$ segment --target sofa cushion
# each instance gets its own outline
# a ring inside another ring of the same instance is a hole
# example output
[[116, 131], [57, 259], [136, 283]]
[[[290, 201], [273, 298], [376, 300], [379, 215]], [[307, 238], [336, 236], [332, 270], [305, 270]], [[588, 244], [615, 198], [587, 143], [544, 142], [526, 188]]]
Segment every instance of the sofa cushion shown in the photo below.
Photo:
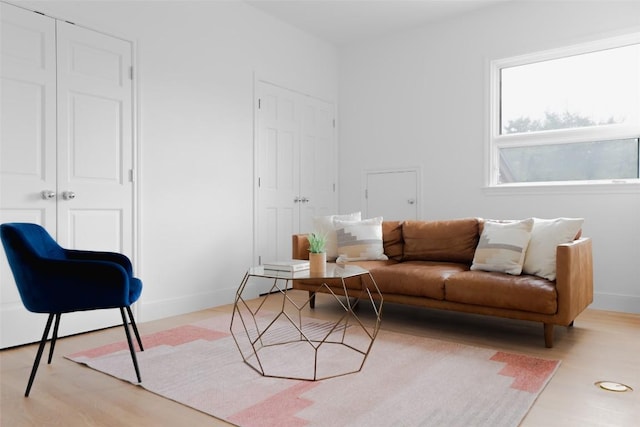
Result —
[[317, 216], [312, 219], [314, 232], [322, 234], [326, 236], [326, 256], [328, 261], [333, 261], [338, 257], [337, 246], [337, 238], [334, 220], [344, 220], [359, 221], [361, 218], [361, 212], [355, 212], [350, 214], [338, 215]]
[[555, 314], [557, 310], [557, 295], [555, 283], [536, 276], [526, 275], [515, 276], [494, 272], [466, 271], [449, 276], [445, 282], [445, 297], [447, 301], [491, 307], [526, 311], [543, 314]]
[[568, 243], [574, 240], [579, 235], [584, 219], [580, 218], [567, 218], [545, 219], [534, 218], [534, 222], [530, 242], [525, 257], [523, 268], [524, 273], [540, 276], [552, 281], [556, 280], [556, 252], [558, 244]]
[[478, 220], [474, 218], [459, 219], [438, 221], [405, 221], [402, 225], [404, 248], [403, 260], [439, 261], [471, 264], [479, 237], [478, 228]]
[[508, 222], [489, 221], [485, 222], [475, 253], [471, 270], [480, 270], [507, 273], [513, 275], [517, 275], [521, 274], [526, 252], [531, 236], [531, 232], [533, 225], [533, 219], [529, 218], [527, 220]]
[[466, 264], [436, 262], [424, 261], [409, 261], [377, 268], [373, 267], [370, 271], [376, 282], [380, 291], [384, 294], [395, 294], [430, 298], [440, 300], [444, 299], [444, 284], [446, 279], [452, 275], [468, 269]]
[[382, 235], [382, 217], [378, 217], [357, 221], [345, 221], [334, 219], [334, 224], [336, 228], [338, 247], [338, 257], [336, 262], [342, 262], [364, 260], [387, 260], [388, 258], [384, 253], [384, 249]]
[[383, 221], [382, 226], [384, 252], [390, 260], [391, 259], [399, 261], [402, 259], [404, 245], [402, 233], [402, 221]]

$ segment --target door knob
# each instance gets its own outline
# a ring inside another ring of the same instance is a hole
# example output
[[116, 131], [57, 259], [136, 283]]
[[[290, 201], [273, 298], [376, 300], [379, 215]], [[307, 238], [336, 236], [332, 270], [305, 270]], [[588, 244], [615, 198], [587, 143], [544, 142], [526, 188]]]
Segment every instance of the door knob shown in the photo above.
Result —
[[48, 190], [43, 190], [41, 193], [41, 197], [45, 200], [47, 200], [55, 198], [56, 194], [54, 191]]
[[67, 191], [63, 192], [63, 198], [66, 200], [73, 200], [76, 196], [76, 194], [72, 191]]
[[408, 204], [412, 205], [415, 204], [415, 199], [412, 198], [407, 200]]
[[308, 198], [303, 196], [300, 201], [304, 203], [310, 202], [309, 201], [309, 199]]

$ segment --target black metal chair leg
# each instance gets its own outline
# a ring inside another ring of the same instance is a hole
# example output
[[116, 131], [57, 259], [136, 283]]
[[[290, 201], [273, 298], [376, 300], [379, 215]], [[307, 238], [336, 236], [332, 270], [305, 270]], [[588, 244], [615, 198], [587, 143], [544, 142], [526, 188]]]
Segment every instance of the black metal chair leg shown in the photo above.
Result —
[[144, 350], [140, 335], [131, 310], [130, 306], [126, 307], [130, 322], [137, 340], [140, 350], [140, 351], [144, 351]]
[[25, 393], [25, 397], [29, 397], [30, 390], [34, 381], [35, 377], [41, 358], [48, 336], [51, 326], [55, 314], [49, 314], [49, 316], [45, 328], [37, 353], [36, 358], [34, 362], [27, 387]]
[[131, 337], [125, 312], [124, 307], [120, 307], [121, 316], [123, 321], [123, 325], [125, 330], [126, 335], [128, 344], [132, 358], [137, 378], [138, 382], [141, 382], [141, 378], [137, 361], [137, 359]]
[[55, 316], [55, 321], [54, 326], [53, 333], [50, 345], [50, 350], [48, 358], [48, 364], [51, 364], [55, 346], [57, 339], [60, 320], [61, 315], [62, 314], [58, 313]]

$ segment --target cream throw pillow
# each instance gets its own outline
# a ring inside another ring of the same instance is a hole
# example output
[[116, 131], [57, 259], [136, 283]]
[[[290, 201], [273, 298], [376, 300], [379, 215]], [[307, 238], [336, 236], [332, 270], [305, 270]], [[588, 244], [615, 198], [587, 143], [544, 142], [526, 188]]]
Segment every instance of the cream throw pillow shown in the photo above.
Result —
[[531, 236], [534, 220], [531, 218], [525, 220], [503, 223], [505, 222], [486, 221], [475, 252], [471, 270], [479, 270], [501, 272], [513, 275], [520, 275], [522, 271], [526, 252]]
[[556, 279], [556, 249], [559, 244], [572, 242], [584, 223], [584, 218], [567, 218], [545, 219], [534, 218], [534, 222], [531, 239], [526, 254], [523, 268], [523, 272], [545, 278], [551, 281]]
[[384, 253], [382, 233], [382, 217], [377, 217], [360, 221], [346, 221], [334, 219], [337, 234], [338, 256], [336, 262], [356, 261], [367, 260], [387, 260], [388, 258]]
[[361, 221], [361, 212], [354, 212], [354, 213], [342, 215], [338, 215], [318, 216], [313, 218], [313, 224], [314, 232], [323, 234], [327, 237], [326, 246], [326, 256], [328, 261], [335, 261], [338, 255], [336, 230], [334, 224], [334, 220], [357, 221]]

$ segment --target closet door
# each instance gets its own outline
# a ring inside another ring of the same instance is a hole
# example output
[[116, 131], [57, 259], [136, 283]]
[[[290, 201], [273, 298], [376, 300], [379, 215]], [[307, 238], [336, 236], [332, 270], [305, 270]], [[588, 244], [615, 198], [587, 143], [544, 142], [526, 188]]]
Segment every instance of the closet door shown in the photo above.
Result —
[[0, 97], [1, 115], [0, 142], [0, 171], [1, 175], [0, 218], [2, 222], [25, 220], [43, 225], [55, 238], [56, 228], [56, 97], [55, 20], [15, 7], [0, 3], [1, 29], [1, 47], [0, 70], [1, 76]]
[[[128, 42], [57, 20], [57, 194], [57, 241], [66, 248], [120, 252], [132, 257], [133, 235], [133, 184], [132, 113], [131, 46]], [[63, 335], [120, 324], [121, 320], [118, 310], [101, 310], [89, 313], [69, 313], [61, 323], [60, 330]]]
[[300, 109], [298, 95], [291, 91], [259, 81], [257, 89], [258, 97], [256, 117], [257, 117], [257, 148], [258, 194], [257, 224], [258, 254], [262, 262], [291, 259], [291, 235], [299, 230], [299, 206], [302, 202], [299, 192], [300, 156]]
[[57, 212], [58, 220], [58, 240], [62, 245], [78, 249], [106, 250], [132, 255], [132, 204], [133, 198], [132, 127], [131, 43], [64, 22], [58, 21], [57, 35], [58, 141], [58, 168], [57, 181], [59, 200]]
[[335, 198], [336, 149], [334, 134], [334, 107], [331, 103], [259, 80], [256, 86], [256, 144], [257, 198], [256, 215], [257, 219], [256, 244], [257, 263], [291, 259], [291, 235], [297, 233], [308, 233], [313, 231], [312, 220], [313, 216], [335, 214]]
[[[0, 222], [32, 222], [44, 226], [52, 236], [56, 237], [56, 119], [55, 20], [6, 4], [0, 3], [1, 26], [0, 95]], [[0, 253], [0, 348], [38, 340], [42, 333], [47, 316], [30, 313], [24, 309], [4, 253]]]
[[[132, 255], [133, 237], [133, 183], [132, 114], [131, 45], [127, 42], [2, 3], [2, 109], [0, 147], [2, 194], [0, 201], [0, 221], [5, 222], [23, 221], [43, 224], [62, 246], [69, 248], [113, 251]], [[22, 305], [4, 254], [0, 262], [0, 348], [40, 340], [46, 316], [27, 312]], [[60, 324], [60, 336], [116, 325], [122, 321], [116, 309], [66, 314]]]
[[336, 150], [334, 134], [334, 104], [312, 97], [302, 97], [302, 112], [300, 170], [300, 193], [303, 201], [300, 205], [299, 233], [308, 233], [313, 231], [313, 217], [336, 214], [336, 173], [337, 167]]

